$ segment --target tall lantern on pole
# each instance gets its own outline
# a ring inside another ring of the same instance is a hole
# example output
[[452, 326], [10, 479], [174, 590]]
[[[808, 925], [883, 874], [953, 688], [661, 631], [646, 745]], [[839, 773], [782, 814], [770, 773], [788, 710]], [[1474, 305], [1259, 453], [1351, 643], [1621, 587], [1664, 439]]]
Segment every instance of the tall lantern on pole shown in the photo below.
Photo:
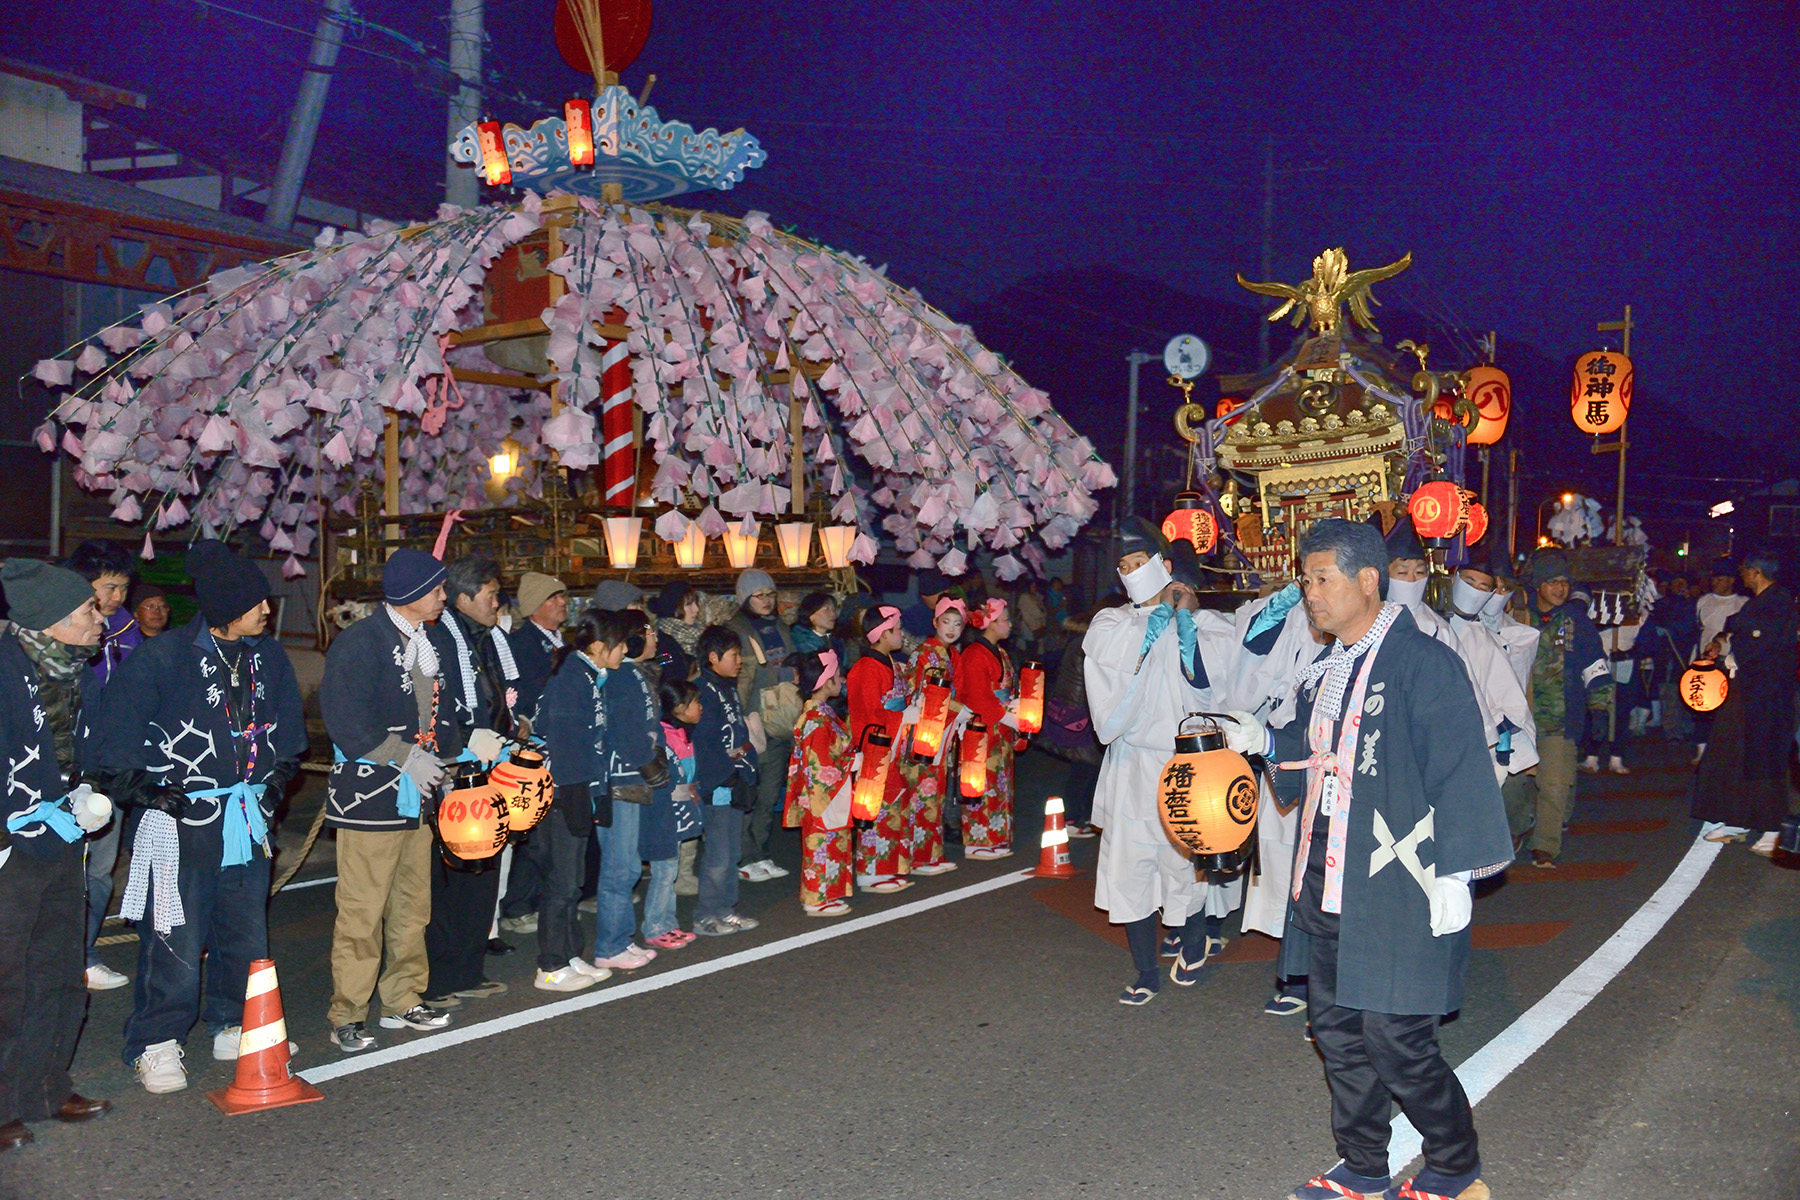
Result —
[[928, 760], [935, 759], [941, 747], [947, 721], [951, 689], [935, 681], [928, 681], [923, 688], [920, 715], [915, 727], [912, 751], [917, 758]]
[[852, 792], [852, 816], [860, 820], [873, 820], [878, 816], [885, 796], [888, 773], [890, 768], [893, 739], [877, 730], [877, 726], [869, 726], [865, 733], [862, 744], [862, 762]]
[[1626, 422], [1632, 397], [1634, 371], [1631, 360], [1621, 352], [1597, 351], [1582, 355], [1575, 364], [1571, 392], [1571, 417], [1582, 433], [1598, 436], [1618, 431]]
[[976, 798], [985, 794], [988, 785], [987, 764], [989, 749], [989, 736], [986, 726], [978, 719], [972, 719], [963, 733], [959, 750], [959, 777], [961, 794], [965, 797]]
[[1185, 539], [1193, 544], [1198, 554], [1207, 554], [1215, 547], [1218, 537], [1217, 522], [1200, 493], [1185, 491], [1177, 495], [1171, 512], [1165, 517], [1161, 527], [1164, 537], [1172, 542]]
[[1041, 731], [1043, 724], [1046, 678], [1043, 668], [1037, 661], [1029, 661], [1021, 669], [1019, 675], [1018, 729], [1021, 734], [1033, 735]]
[[1464, 435], [1468, 445], [1482, 447], [1497, 443], [1505, 434], [1511, 411], [1511, 382], [1505, 371], [1490, 365], [1480, 365], [1468, 370], [1463, 392], [1466, 398], [1476, 409], [1477, 419]]

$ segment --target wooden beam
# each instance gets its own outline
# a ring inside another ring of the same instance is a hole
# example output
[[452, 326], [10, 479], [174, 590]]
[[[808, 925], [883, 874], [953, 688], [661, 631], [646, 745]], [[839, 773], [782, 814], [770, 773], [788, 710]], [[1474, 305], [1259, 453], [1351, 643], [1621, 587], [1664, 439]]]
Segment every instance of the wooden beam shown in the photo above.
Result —
[[[543, 335], [548, 331], [542, 320], [534, 317], [508, 322], [500, 322], [449, 332], [450, 345], [469, 345]], [[625, 326], [596, 323], [593, 328], [603, 337], [615, 340], [625, 340], [632, 331]]]
[[457, 368], [452, 368], [451, 373], [456, 381], [514, 388], [523, 390], [546, 391], [551, 390], [552, 385], [532, 376], [507, 372], [495, 372]]

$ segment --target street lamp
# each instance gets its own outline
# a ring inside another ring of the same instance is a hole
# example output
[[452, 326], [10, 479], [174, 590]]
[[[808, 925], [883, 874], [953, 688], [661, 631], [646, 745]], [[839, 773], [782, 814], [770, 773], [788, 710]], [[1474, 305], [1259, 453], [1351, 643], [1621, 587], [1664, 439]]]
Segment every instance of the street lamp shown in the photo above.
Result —
[[1536, 543], [1540, 547], [1548, 544], [1544, 536], [1543, 528], [1544, 506], [1560, 501], [1565, 506], [1572, 504], [1575, 498], [1573, 492], [1564, 492], [1557, 496], [1551, 496], [1542, 501], [1537, 508], [1536, 517]]

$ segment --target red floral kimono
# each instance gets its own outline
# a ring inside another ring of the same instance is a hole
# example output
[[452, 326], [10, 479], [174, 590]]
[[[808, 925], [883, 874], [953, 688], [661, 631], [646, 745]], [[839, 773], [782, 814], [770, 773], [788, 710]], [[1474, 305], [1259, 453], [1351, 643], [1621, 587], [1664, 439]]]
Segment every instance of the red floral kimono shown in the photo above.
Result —
[[817, 908], [829, 902], [846, 898], [852, 893], [851, 825], [847, 819], [839, 829], [826, 829], [824, 813], [845, 782], [854, 750], [848, 729], [827, 705], [814, 702], [804, 708], [796, 729], [788, 767], [787, 787], [782, 819], [785, 827], [801, 829], [802, 849], [799, 896], [804, 907]]
[[[910, 857], [915, 866], [934, 864], [944, 860], [943, 810], [946, 799], [946, 783], [954, 758], [954, 752], [943, 754], [944, 762], [936, 765], [918, 760], [911, 754], [910, 745], [898, 761], [912, 795], [910, 818]], [[909, 704], [920, 704], [926, 683], [934, 678], [940, 684], [954, 686], [955, 654], [934, 635], [919, 646], [906, 672]], [[953, 719], [963, 706], [952, 700], [946, 719]]]
[[[890, 765], [882, 807], [874, 822], [859, 822], [854, 855], [855, 875], [865, 886], [879, 879], [905, 875], [910, 869], [909, 813], [912, 801], [906, 777], [896, 762]], [[901, 708], [887, 708], [887, 701], [904, 702], [904, 680], [897, 675], [891, 661], [876, 652], [865, 653], [850, 670], [847, 677], [849, 724], [852, 752], [861, 745], [865, 730], [871, 725], [889, 737], [897, 736], [902, 715]], [[902, 747], [894, 746], [896, 760]]]
[[983, 797], [962, 799], [962, 824], [965, 849], [1011, 847], [1014, 794], [1014, 730], [997, 728], [1013, 697], [1017, 677], [1006, 651], [981, 637], [965, 646], [956, 657], [955, 692], [959, 701], [971, 708], [988, 729], [987, 789]]

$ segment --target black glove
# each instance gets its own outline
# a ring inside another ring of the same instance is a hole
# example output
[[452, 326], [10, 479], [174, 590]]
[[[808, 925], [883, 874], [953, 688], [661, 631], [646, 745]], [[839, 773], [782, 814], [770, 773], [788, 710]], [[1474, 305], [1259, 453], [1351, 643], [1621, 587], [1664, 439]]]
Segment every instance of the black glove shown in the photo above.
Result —
[[646, 784], [653, 788], [660, 788], [669, 781], [670, 771], [667, 761], [666, 750], [659, 747], [657, 754], [651, 761], [640, 767], [638, 772]]
[[277, 760], [264, 781], [265, 787], [261, 802], [266, 816], [272, 814], [281, 804], [285, 798], [289, 784], [299, 773], [301, 764], [298, 758]]
[[160, 811], [179, 819], [191, 802], [185, 793], [171, 786], [160, 785], [140, 793], [134, 802], [146, 808]]

